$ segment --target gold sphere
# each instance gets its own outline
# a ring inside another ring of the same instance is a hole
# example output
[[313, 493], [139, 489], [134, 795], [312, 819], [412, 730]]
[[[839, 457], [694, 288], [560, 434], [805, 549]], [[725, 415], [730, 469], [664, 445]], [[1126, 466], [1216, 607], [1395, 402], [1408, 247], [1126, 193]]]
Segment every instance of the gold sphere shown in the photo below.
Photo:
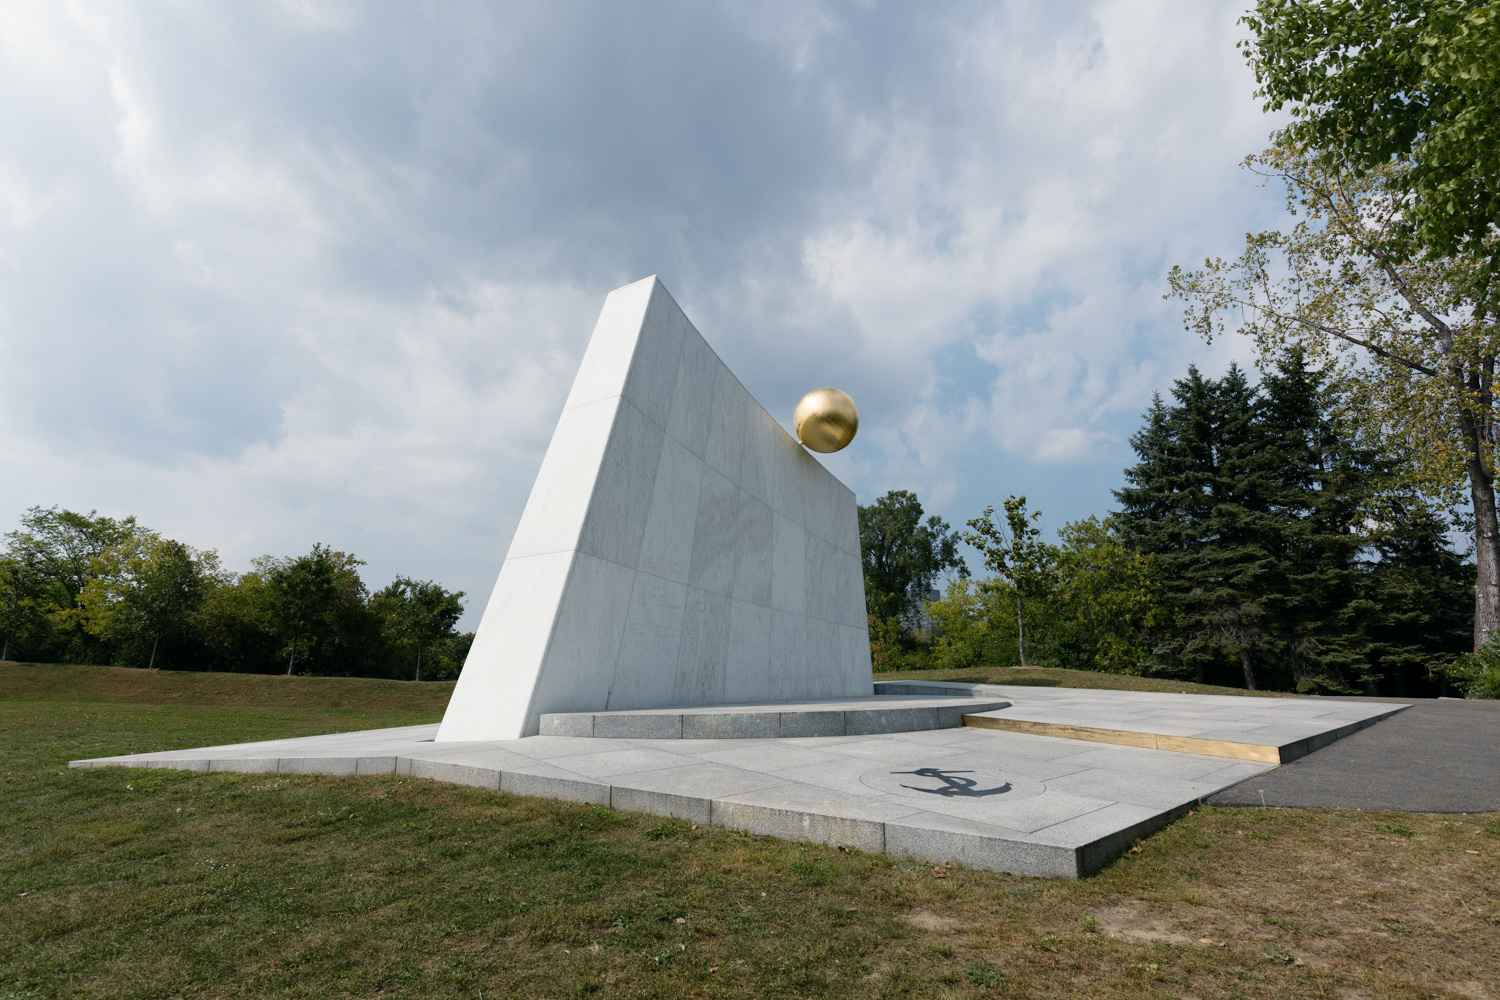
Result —
[[812, 451], [823, 453], [835, 452], [847, 446], [854, 439], [859, 423], [858, 409], [850, 396], [837, 388], [823, 387], [807, 393], [798, 403], [793, 416], [794, 429], [800, 443]]

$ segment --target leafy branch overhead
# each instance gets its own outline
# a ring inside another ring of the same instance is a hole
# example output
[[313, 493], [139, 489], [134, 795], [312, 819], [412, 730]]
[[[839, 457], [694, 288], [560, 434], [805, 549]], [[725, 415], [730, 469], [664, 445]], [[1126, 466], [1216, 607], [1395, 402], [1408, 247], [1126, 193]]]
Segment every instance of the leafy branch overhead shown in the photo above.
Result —
[[1290, 107], [1295, 120], [1287, 131], [1287, 140], [1314, 152], [1323, 170], [1347, 171], [1354, 177], [1390, 171], [1384, 180], [1402, 208], [1392, 228], [1436, 256], [1466, 256], [1481, 261], [1476, 288], [1487, 288], [1500, 255], [1492, 234], [1500, 221], [1500, 4], [1470, 0], [1336, 0], [1311, 4], [1294, 0], [1262, 0], [1242, 21], [1253, 35], [1241, 47], [1254, 70], [1267, 111]]

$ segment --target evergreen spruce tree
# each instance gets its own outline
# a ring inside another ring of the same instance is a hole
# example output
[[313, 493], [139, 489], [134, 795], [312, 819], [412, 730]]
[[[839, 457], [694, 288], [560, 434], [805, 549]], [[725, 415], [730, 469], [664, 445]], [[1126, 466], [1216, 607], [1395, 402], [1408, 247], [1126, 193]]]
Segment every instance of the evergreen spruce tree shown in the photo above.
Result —
[[[1389, 497], [1394, 465], [1342, 432], [1329, 415], [1337, 409], [1322, 376], [1295, 350], [1280, 358], [1256, 391], [1235, 365], [1219, 380], [1206, 379], [1194, 368], [1173, 386], [1173, 406], [1155, 397], [1144, 428], [1131, 439], [1139, 461], [1124, 473], [1128, 485], [1114, 493], [1122, 508], [1115, 518], [1123, 539], [1157, 559], [1170, 612], [1150, 640], [1157, 660], [1204, 681], [1238, 673], [1246, 687], [1271, 686], [1326, 694], [1424, 689], [1439, 665], [1467, 647], [1460, 640], [1471, 623], [1465, 606], [1462, 562], [1445, 542], [1445, 524], [1420, 501]], [[1386, 510], [1372, 532], [1371, 511]]]
[[1243, 371], [1235, 364], [1213, 388], [1212, 467], [1206, 471], [1211, 508], [1205, 527], [1205, 553], [1210, 570], [1202, 611], [1211, 641], [1238, 664], [1246, 688], [1257, 689], [1256, 659], [1274, 640], [1274, 597], [1284, 589], [1285, 567], [1278, 555], [1285, 547], [1274, 503], [1279, 486], [1271, 439], [1259, 410], [1259, 400]]
[[1348, 610], [1349, 629], [1365, 640], [1357, 681], [1363, 692], [1398, 696], [1446, 692], [1441, 669], [1457, 655], [1472, 648], [1472, 569], [1446, 542], [1447, 522], [1424, 502], [1407, 498], [1393, 503], [1387, 524], [1375, 535], [1358, 595]]
[[1162, 553], [1167, 552], [1169, 527], [1173, 522], [1173, 497], [1167, 480], [1172, 474], [1172, 434], [1169, 425], [1170, 413], [1159, 393], [1154, 393], [1151, 406], [1145, 414], [1146, 426], [1131, 437], [1130, 442], [1140, 461], [1123, 472], [1128, 485], [1113, 494], [1125, 510], [1114, 521], [1123, 538], [1138, 550]]
[[1114, 494], [1123, 507], [1117, 516], [1122, 534], [1140, 550], [1157, 556], [1168, 601], [1174, 613], [1156, 645], [1157, 655], [1205, 681], [1211, 668], [1228, 660], [1237, 665], [1246, 687], [1255, 687], [1254, 655], [1265, 644], [1266, 594], [1274, 589], [1277, 566], [1267, 544], [1268, 513], [1266, 444], [1255, 411], [1255, 394], [1236, 365], [1219, 381], [1204, 378], [1195, 366], [1171, 390], [1176, 405], [1167, 409], [1158, 396], [1147, 416], [1147, 427], [1131, 440], [1141, 461], [1125, 473], [1128, 486]]
[[1194, 502], [1203, 485], [1192, 478], [1191, 467], [1200, 461], [1202, 448], [1194, 448], [1194, 430], [1205, 436], [1209, 425], [1207, 420], [1191, 421], [1185, 418], [1188, 411], [1205, 412], [1209, 386], [1195, 367], [1190, 367], [1187, 377], [1175, 383], [1172, 391], [1176, 405], [1169, 408], [1157, 393], [1146, 415], [1146, 426], [1130, 440], [1140, 462], [1124, 471], [1127, 486], [1113, 493], [1122, 507], [1114, 519], [1123, 538], [1138, 550], [1155, 556], [1162, 573], [1164, 597], [1170, 610], [1170, 622], [1149, 638], [1157, 660], [1193, 671], [1197, 680], [1203, 683], [1208, 659], [1198, 638], [1200, 624], [1193, 595], [1201, 595], [1207, 575], [1202, 558], [1202, 510], [1194, 509]]
[[1353, 664], [1363, 655], [1340, 620], [1342, 611], [1357, 596], [1363, 538], [1352, 530], [1362, 508], [1376, 490], [1379, 471], [1374, 456], [1345, 439], [1327, 415], [1330, 409], [1322, 375], [1307, 367], [1303, 353], [1294, 349], [1281, 357], [1261, 381], [1259, 415], [1265, 442], [1263, 454], [1273, 507], [1265, 531], [1280, 564], [1278, 585], [1268, 597], [1273, 645], [1268, 651], [1281, 687], [1349, 693], [1359, 669]]

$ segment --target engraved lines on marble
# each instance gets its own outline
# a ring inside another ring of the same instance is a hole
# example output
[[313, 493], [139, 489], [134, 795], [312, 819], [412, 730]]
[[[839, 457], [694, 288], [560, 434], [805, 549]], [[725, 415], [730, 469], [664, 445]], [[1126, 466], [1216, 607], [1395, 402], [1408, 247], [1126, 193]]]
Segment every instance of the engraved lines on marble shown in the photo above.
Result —
[[855, 497], [787, 434], [719, 359], [654, 276], [609, 295], [546, 454], [439, 734], [439, 740], [500, 739], [535, 734], [541, 713], [666, 707], [869, 695], [872, 691]]

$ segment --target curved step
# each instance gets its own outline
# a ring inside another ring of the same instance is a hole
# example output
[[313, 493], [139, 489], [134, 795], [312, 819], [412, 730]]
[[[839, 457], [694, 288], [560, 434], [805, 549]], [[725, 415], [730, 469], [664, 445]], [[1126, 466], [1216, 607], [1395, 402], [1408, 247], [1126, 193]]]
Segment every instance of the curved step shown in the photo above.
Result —
[[1002, 699], [943, 696], [875, 696], [868, 698], [575, 713], [544, 713], [540, 721], [540, 736], [637, 738], [642, 739], [727, 739], [820, 737], [908, 732], [959, 727], [965, 715], [1008, 707], [1010, 702]]

